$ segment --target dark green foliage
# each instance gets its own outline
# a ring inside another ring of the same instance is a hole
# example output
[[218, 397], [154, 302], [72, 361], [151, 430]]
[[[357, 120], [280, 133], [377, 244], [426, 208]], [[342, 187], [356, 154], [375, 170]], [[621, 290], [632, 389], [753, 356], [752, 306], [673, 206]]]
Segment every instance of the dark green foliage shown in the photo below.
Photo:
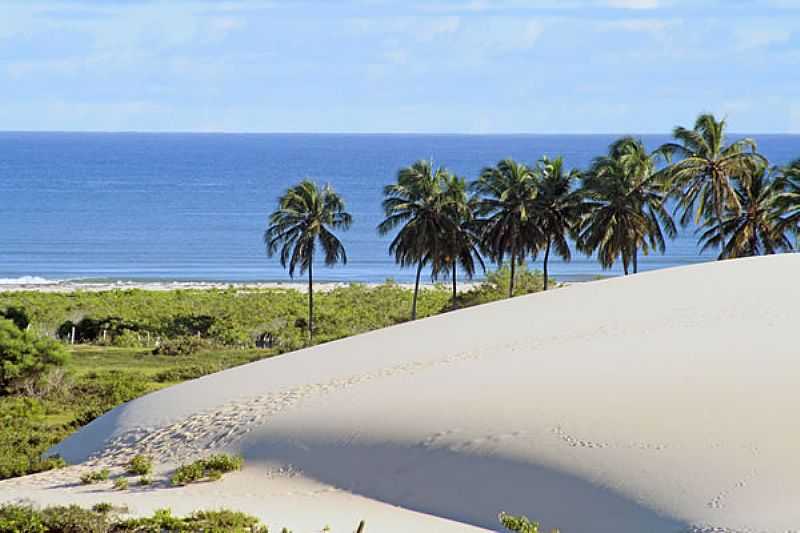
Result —
[[[508, 294], [511, 277], [511, 270], [508, 264], [504, 264], [500, 269], [489, 273], [486, 281], [469, 290], [459, 294], [456, 300], [457, 307], [468, 307], [499, 300], [505, 298]], [[516, 268], [513, 295], [518, 296], [543, 291], [544, 279], [542, 272], [529, 270], [524, 262]], [[551, 285], [556, 280], [550, 279]]]
[[157, 510], [152, 516], [132, 519], [121, 519], [117, 513], [125, 513], [125, 509], [115, 509], [109, 504], [99, 504], [88, 510], [75, 505], [48, 507], [40, 510], [29, 505], [5, 504], [0, 507], [0, 533], [199, 533], [268, 533], [267, 528], [256, 518], [243, 513], [224, 509], [212, 511], [197, 511], [185, 517], [174, 516], [169, 509]]
[[145, 455], [135, 455], [126, 466], [126, 473], [133, 475], [138, 475], [143, 476], [152, 473], [153, 467], [152, 458]]
[[29, 382], [40, 378], [51, 369], [65, 364], [68, 359], [68, 353], [60, 344], [50, 339], [41, 338], [27, 331], [22, 331], [10, 320], [0, 318], [0, 395], [14, 392]]
[[157, 373], [153, 378], [155, 382], [164, 383], [179, 382], [193, 379], [222, 370], [222, 366], [218, 364], [207, 364], [205, 365], [193, 365], [182, 367], [177, 367]]
[[207, 458], [198, 460], [188, 464], [179, 466], [171, 477], [170, 482], [174, 485], [184, 485], [203, 480], [217, 480], [221, 478], [222, 474], [233, 471], [240, 470], [243, 464], [243, 458], [239, 456], [233, 456], [225, 454], [215, 454]]
[[24, 309], [19, 307], [11, 306], [3, 310], [0, 310], [0, 318], [4, 318], [13, 322], [19, 330], [26, 330], [30, 322], [30, 320]]

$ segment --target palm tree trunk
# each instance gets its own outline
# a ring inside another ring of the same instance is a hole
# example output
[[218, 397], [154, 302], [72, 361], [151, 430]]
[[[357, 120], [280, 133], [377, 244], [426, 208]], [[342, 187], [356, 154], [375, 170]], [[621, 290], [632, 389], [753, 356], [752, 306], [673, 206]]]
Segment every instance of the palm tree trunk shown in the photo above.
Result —
[[629, 274], [628, 269], [628, 264], [627, 260], [623, 259], [623, 263], [624, 275], [626, 276]]
[[548, 239], [545, 251], [544, 259], [543, 264], [543, 272], [544, 276], [543, 285], [543, 290], [547, 291], [548, 287], [548, 262], [551, 245], [551, 241], [552, 240]]
[[309, 345], [313, 340], [313, 273], [313, 259], [309, 262], [308, 275], [308, 307], [309, 305], [308, 314], [308, 323], [309, 341]]
[[417, 303], [419, 287], [420, 278], [423, 265], [423, 261], [420, 261], [417, 268], [415, 284], [412, 303], [411, 320], [415, 320], [417, 315]]
[[638, 247], [635, 247], [634, 250], [632, 264], [633, 268], [633, 272], [634, 274], [638, 273]]
[[456, 263], [454, 260], [452, 267], [452, 305], [454, 308], [456, 304], [457, 290], [457, 279], [456, 281], [457, 271]]
[[512, 247], [511, 260], [510, 273], [509, 288], [509, 292], [508, 296], [510, 299], [513, 295], [514, 287], [515, 272], [516, 262], [516, 247]]

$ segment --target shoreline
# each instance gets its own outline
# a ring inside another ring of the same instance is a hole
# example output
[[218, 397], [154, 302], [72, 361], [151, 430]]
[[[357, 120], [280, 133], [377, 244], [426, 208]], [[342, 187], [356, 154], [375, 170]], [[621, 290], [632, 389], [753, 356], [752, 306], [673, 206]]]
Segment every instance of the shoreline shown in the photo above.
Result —
[[[0, 284], [0, 293], [27, 292], [49, 293], [100, 292], [119, 290], [172, 291], [175, 290], [218, 290], [230, 288], [240, 290], [293, 290], [303, 293], [307, 293], [307, 283], [298, 281], [246, 282], [192, 281], [125, 281], [119, 280], [83, 281], [79, 280], [27, 281], [22, 280], [18, 282]], [[314, 283], [314, 292], [327, 292], [352, 285], [361, 285], [371, 288], [386, 285], [386, 282], [370, 282], [364, 283], [355, 281], [341, 282], [330, 282], [322, 281]], [[459, 282], [457, 289], [460, 293], [469, 290], [481, 284], [484, 280]], [[447, 282], [432, 283], [429, 281], [420, 283], [420, 288], [426, 290], [441, 286], [449, 290], [450, 286]], [[394, 283], [405, 289], [414, 289], [414, 283]]]

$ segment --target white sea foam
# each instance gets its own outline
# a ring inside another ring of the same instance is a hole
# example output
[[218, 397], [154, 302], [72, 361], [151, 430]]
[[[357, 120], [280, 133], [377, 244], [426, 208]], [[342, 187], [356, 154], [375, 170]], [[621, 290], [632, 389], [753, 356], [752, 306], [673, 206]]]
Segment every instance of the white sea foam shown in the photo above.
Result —
[[37, 276], [23, 276], [15, 278], [0, 278], [0, 285], [49, 285], [61, 283], [61, 280], [56, 280], [48, 279]]

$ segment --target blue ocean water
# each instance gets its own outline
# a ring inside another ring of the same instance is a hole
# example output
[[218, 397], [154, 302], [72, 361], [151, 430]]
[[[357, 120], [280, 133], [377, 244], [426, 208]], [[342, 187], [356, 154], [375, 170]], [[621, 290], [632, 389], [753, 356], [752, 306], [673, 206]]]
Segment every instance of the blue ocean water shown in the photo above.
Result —
[[[349, 264], [332, 269], [314, 269], [319, 280], [380, 282], [390, 277], [400, 281], [412, 281], [413, 271], [399, 269], [387, 253], [388, 239], [379, 237], [375, 229], [381, 218], [382, 186], [393, 181], [398, 168], [426, 157], [472, 179], [482, 168], [508, 156], [531, 164], [543, 154], [564, 156], [569, 166], [584, 168], [615, 139], [614, 135], [419, 135], [57, 133], [6, 133], [0, 133], [0, 280], [31, 276], [52, 279], [76, 279], [269, 281], [289, 279], [276, 259], [266, 259], [262, 239], [268, 213], [274, 208], [277, 196], [304, 176], [330, 183], [343, 195], [355, 220], [351, 230], [340, 235], [348, 250]], [[699, 256], [692, 229], [685, 229], [677, 239], [668, 243], [666, 255], [651, 255], [640, 259], [641, 271], [710, 260], [712, 255]], [[760, 151], [774, 163], [783, 163], [800, 156], [800, 135], [757, 135]], [[604, 273], [594, 259], [577, 254], [569, 264], [554, 259], [551, 270], [557, 279], [572, 280], [621, 273], [619, 267]], [[647, 145], [654, 147], [667, 140], [668, 136], [642, 136]]]

